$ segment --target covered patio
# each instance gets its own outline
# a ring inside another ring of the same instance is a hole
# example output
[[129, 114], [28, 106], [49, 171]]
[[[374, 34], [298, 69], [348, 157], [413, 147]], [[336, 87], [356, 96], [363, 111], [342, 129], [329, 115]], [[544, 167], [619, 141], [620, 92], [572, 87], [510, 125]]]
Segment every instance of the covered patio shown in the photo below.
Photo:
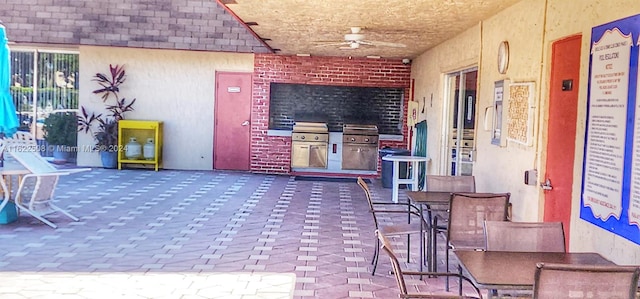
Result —
[[[59, 205], [80, 218], [79, 223], [63, 216], [48, 216], [59, 226], [56, 230], [27, 215], [22, 214], [16, 222], [0, 226], [0, 278], [3, 282], [0, 291], [4, 298], [42, 298], [54, 295], [76, 298], [112, 298], [116, 294], [123, 298], [395, 298], [398, 292], [386, 255], [382, 254], [375, 276], [371, 276], [371, 260], [375, 243], [372, 220], [367, 208], [364, 194], [355, 181], [296, 180], [296, 177], [223, 171], [162, 171], [94, 169], [90, 172], [62, 177], [56, 192]], [[436, 293], [444, 293], [444, 278], [417, 278], [406, 282], [413, 288]], [[391, 189], [382, 188], [379, 180], [371, 180], [372, 195], [378, 200], [391, 200]], [[417, 268], [418, 240], [412, 242], [411, 261], [406, 268]], [[391, 239], [405, 262], [405, 239]], [[407, 220], [402, 218], [384, 220], [389, 222]], [[401, 201], [407, 198], [401, 189]]]

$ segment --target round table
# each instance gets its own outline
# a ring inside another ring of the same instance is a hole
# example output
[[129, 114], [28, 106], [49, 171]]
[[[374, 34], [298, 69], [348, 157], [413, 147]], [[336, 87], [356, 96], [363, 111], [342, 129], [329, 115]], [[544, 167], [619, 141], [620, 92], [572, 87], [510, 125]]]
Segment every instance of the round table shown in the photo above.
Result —
[[[392, 155], [388, 155], [381, 158], [383, 159], [381, 160], [393, 162], [392, 177], [392, 200], [394, 203], [398, 203], [399, 184], [411, 184], [411, 191], [417, 191], [419, 186], [419, 176], [418, 171], [419, 167], [419, 163], [424, 162], [426, 165], [426, 162], [430, 161], [430, 158], [421, 156], [410, 156]], [[400, 178], [400, 162], [406, 162], [411, 169], [410, 174], [408, 178]]]

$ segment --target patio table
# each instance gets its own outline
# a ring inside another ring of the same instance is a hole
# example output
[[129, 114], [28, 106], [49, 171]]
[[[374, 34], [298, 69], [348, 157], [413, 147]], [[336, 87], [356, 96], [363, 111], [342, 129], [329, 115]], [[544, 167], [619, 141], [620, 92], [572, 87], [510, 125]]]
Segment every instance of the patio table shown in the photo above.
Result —
[[[407, 191], [406, 194], [409, 200], [415, 204], [418, 205], [420, 213], [424, 218], [425, 206], [428, 212], [436, 210], [447, 210], [452, 192], [428, 191]], [[427, 249], [428, 271], [435, 271], [436, 262], [435, 259], [435, 243], [436, 233], [435, 229], [432, 229]], [[433, 217], [427, 217], [431, 229], [434, 227]], [[421, 222], [421, 233], [423, 233], [425, 228]], [[433, 209], [433, 206], [438, 206], [438, 209]]]
[[[419, 187], [419, 164], [424, 162], [425, 164], [431, 160], [427, 157], [419, 156], [408, 156], [392, 155], [388, 155], [381, 158], [383, 159], [381, 160], [393, 162], [392, 173], [392, 200], [394, 203], [398, 203], [399, 193], [399, 186], [402, 184], [411, 184], [411, 191], [417, 191]], [[411, 172], [408, 178], [400, 178], [400, 162], [406, 162], [411, 169]]]
[[548, 263], [574, 264], [597, 265], [613, 265], [615, 264], [597, 253], [560, 253], [538, 252], [509, 252], [487, 251], [472, 251], [460, 250], [454, 252], [459, 262], [460, 267], [466, 271], [472, 282], [479, 288], [493, 290], [533, 290], [534, 279], [536, 264], [541, 262]]
[[9, 200], [11, 193], [11, 176], [18, 176], [19, 178], [31, 172], [23, 166], [14, 159], [9, 159], [5, 159], [4, 162], [3, 167], [0, 167], [0, 177], [3, 181], [3, 187], [6, 187], [6, 190], [0, 190], [0, 191], [9, 193], [9, 196], [5, 200]]

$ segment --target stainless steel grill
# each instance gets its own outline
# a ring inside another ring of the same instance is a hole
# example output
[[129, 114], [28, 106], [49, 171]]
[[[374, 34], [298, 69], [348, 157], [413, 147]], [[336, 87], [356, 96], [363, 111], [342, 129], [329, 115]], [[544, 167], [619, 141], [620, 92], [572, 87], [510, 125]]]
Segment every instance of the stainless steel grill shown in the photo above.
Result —
[[327, 123], [301, 122], [296, 122], [293, 127], [292, 134], [291, 167], [294, 168], [327, 168], [327, 159], [328, 141], [329, 137]]
[[379, 138], [378, 129], [376, 125], [345, 124], [343, 127], [343, 140], [342, 163], [342, 169], [349, 170], [367, 170], [376, 171], [377, 169], [378, 153], [378, 144]]

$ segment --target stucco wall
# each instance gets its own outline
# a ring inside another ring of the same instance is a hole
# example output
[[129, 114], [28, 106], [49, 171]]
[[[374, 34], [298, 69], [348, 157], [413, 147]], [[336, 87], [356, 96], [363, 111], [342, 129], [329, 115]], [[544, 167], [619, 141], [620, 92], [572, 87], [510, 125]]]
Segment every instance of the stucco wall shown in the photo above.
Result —
[[[512, 193], [513, 217], [514, 221], [537, 221], [542, 219], [537, 200], [540, 187], [525, 185], [523, 179], [525, 170], [537, 168], [536, 151], [536, 143], [525, 145], [507, 141], [504, 147], [491, 144], [492, 132], [490, 126], [486, 131], [482, 126], [485, 122], [485, 107], [493, 106], [495, 81], [508, 80], [512, 83], [521, 82], [535, 82], [534, 94], [534, 116], [540, 111], [539, 102], [541, 98], [540, 85], [542, 50], [544, 14], [544, 1], [521, 1], [520, 2], [482, 23], [482, 55], [479, 72], [478, 113], [477, 118], [479, 124], [476, 136], [477, 161], [474, 166], [474, 174], [478, 178], [477, 189]], [[509, 41], [510, 59], [506, 74], [499, 74], [497, 66], [497, 55], [500, 41]], [[507, 123], [503, 123], [502, 138], [506, 138]], [[488, 113], [486, 123], [492, 124], [492, 113]], [[507, 114], [508, 105], [504, 105], [502, 113]], [[532, 128], [536, 128], [537, 121], [534, 121]], [[537, 136], [535, 129], [532, 136]]]
[[[213, 121], [216, 71], [253, 72], [253, 54], [236, 54], [232, 53], [136, 49], [81, 46], [79, 50], [80, 56], [80, 105], [85, 107], [90, 111], [103, 111], [104, 105], [99, 97], [91, 93], [99, 86], [92, 79], [93, 75], [98, 72], [105, 73], [109, 71], [109, 64], [126, 65], [127, 80], [122, 86], [120, 96], [127, 98], [136, 98], [135, 110], [127, 114], [127, 119], [159, 120], [164, 122], [164, 143], [163, 152], [164, 168], [171, 169], [212, 170], [213, 161]], [[95, 152], [79, 151], [78, 156], [78, 166], [101, 166], [99, 155]], [[85, 145], [92, 145], [94, 141], [90, 135], [80, 133], [78, 140], [80, 150]]]
[[[565, 36], [577, 34], [582, 34], [582, 44], [580, 82], [586, 82], [580, 86], [579, 95], [580, 104], [578, 109], [577, 132], [578, 137], [576, 141], [574, 179], [572, 202], [571, 245], [569, 250], [578, 251], [597, 251], [609, 257], [615, 262], [622, 264], [640, 264], [640, 245], [631, 242], [623, 238], [608, 232], [579, 218], [581, 183], [584, 141], [586, 121], [587, 94], [588, 82], [590, 44], [592, 27], [630, 16], [640, 14], [640, 2], [636, 0], [618, 0], [614, 1], [598, 0], [568, 1], [552, 0], [548, 5], [545, 47], [550, 47], [550, 43]], [[546, 78], [549, 72], [548, 68], [544, 70]], [[548, 90], [547, 86], [543, 87]]]
[[432, 161], [428, 165], [427, 172], [431, 174], [440, 174], [440, 170], [443, 166], [442, 158], [444, 154], [442, 151], [445, 138], [442, 134], [445, 124], [443, 112], [444, 95], [443, 90], [445, 75], [451, 72], [477, 66], [480, 53], [480, 25], [474, 27], [419, 56], [412, 63], [412, 71], [411, 76], [414, 80], [414, 98], [419, 104], [419, 121], [426, 120], [428, 129], [427, 144], [427, 152]]
[[[442, 111], [444, 76], [451, 71], [477, 66], [479, 71], [476, 142], [477, 153], [474, 168], [478, 191], [508, 191], [512, 193], [514, 221], [539, 221], [543, 219], [544, 194], [538, 186], [528, 186], [523, 183], [523, 172], [528, 169], [538, 169], [539, 177], [544, 173], [546, 138], [545, 134], [547, 117], [548, 84], [550, 69], [550, 47], [552, 42], [561, 38], [582, 33], [583, 43], [581, 59], [580, 82], [588, 82], [589, 48], [592, 27], [622, 18], [640, 13], [640, 2], [634, 0], [612, 1], [588, 0], [577, 1], [557, 0], [523, 0], [459, 35], [417, 57], [413, 62], [412, 75], [416, 82], [415, 99], [421, 102], [424, 97], [426, 104], [426, 113], [420, 115], [422, 120], [426, 118], [429, 126], [428, 148], [432, 161], [428, 173], [438, 173], [440, 165], [443, 131]], [[491, 131], [481, 129], [484, 121], [484, 108], [492, 105], [494, 82], [508, 78], [512, 82], [535, 82], [534, 119], [533, 143], [529, 146], [512, 143], [502, 147], [491, 144]], [[586, 121], [587, 84], [581, 84], [579, 92], [579, 106], [575, 150], [570, 250], [575, 251], [596, 251], [619, 264], [640, 264], [640, 246], [601, 229], [579, 218], [580, 195], [585, 127]], [[505, 75], [500, 75], [497, 70], [497, 49], [501, 40], [508, 40], [511, 54], [509, 68]]]

